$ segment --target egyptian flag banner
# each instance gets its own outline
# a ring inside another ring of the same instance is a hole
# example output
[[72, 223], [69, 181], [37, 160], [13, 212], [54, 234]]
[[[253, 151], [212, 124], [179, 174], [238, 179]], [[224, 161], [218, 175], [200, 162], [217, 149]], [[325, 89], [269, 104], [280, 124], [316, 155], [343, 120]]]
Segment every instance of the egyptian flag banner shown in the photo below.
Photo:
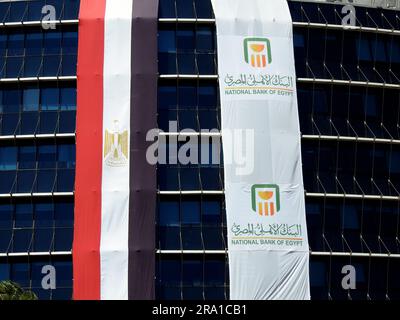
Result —
[[155, 253], [156, 168], [146, 162], [146, 135], [149, 130], [157, 127], [157, 30], [158, 0], [81, 0], [79, 24], [78, 73], [77, 88], [78, 94], [77, 129], [76, 136], [77, 148], [74, 239], [73, 246], [73, 276], [74, 280], [73, 295], [75, 300], [100, 299], [154, 299]]
[[[221, 118], [227, 222], [230, 286], [230, 298], [243, 300], [306, 300], [310, 299], [309, 266], [309, 251], [305, 211], [305, 201], [301, 160], [300, 131], [297, 100], [292, 21], [287, 0], [212, 0], [216, 20], [218, 55], [218, 67], [221, 104]], [[229, 155], [238, 153], [237, 148], [243, 141], [232, 143], [232, 137], [245, 130], [253, 135], [253, 164], [245, 170], [237, 163], [228, 160]]]

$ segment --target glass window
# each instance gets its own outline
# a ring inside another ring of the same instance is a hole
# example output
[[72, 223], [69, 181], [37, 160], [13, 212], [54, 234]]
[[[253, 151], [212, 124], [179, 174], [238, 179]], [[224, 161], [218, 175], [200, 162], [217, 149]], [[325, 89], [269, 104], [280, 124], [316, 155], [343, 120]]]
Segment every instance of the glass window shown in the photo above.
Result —
[[213, 17], [213, 12], [211, 4], [211, 1], [198, 0], [194, 0], [196, 13], [197, 18], [202, 19], [209, 19]]
[[3, 146], [1, 147], [0, 148], [0, 170], [16, 170], [17, 164], [17, 147], [13, 146]]
[[32, 169], [36, 168], [36, 147], [33, 145], [24, 145], [19, 147], [18, 162], [18, 168], [21, 169]]
[[38, 56], [42, 54], [43, 40], [43, 36], [42, 32], [32, 31], [33, 32], [29, 32], [26, 34], [25, 47], [25, 54], [31, 56]]
[[2, 260], [0, 262], [0, 281], [10, 280], [10, 264]]
[[73, 227], [74, 215], [74, 204], [73, 200], [67, 199], [63, 200], [62, 200], [55, 202], [55, 226], [58, 227], [67, 227], [71, 228]]
[[44, 110], [49, 111], [54, 110], [58, 110], [60, 102], [59, 95], [59, 88], [42, 88], [41, 91], [41, 109]]
[[3, 112], [7, 113], [18, 112], [20, 111], [21, 99], [21, 94], [20, 90], [16, 89], [8, 89], [3, 91]]
[[158, 51], [161, 52], [168, 52], [166, 53], [172, 52], [176, 52], [176, 32], [177, 31], [168, 29], [162, 26], [161, 26], [159, 31], [158, 32]]
[[7, 229], [12, 229], [13, 225], [13, 217], [14, 207], [12, 204], [6, 203], [0, 203], [0, 233]]
[[23, 90], [23, 111], [37, 111], [39, 108], [39, 102], [40, 92], [39, 88], [27, 88]]
[[51, 54], [59, 54], [61, 53], [61, 49], [62, 33], [58, 31], [46, 31], [44, 34], [44, 54], [48, 55]]
[[57, 146], [55, 145], [40, 145], [38, 148], [38, 164], [39, 168], [56, 168], [57, 154]]
[[70, 20], [74, 19], [78, 19], [79, 12], [79, 8], [80, 0], [66, 0], [68, 1], [64, 1], [64, 12], [63, 19]]
[[76, 159], [75, 150], [75, 145], [71, 144], [70, 145], [66, 144], [61, 144], [59, 145], [58, 146], [58, 153], [57, 164], [58, 168], [66, 168], [71, 169], [75, 168], [75, 157]]
[[57, 172], [57, 192], [70, 192], [74, 191], [75, 170], [69, 169], [59, 169]]
[[176, 4], [177, 14], [178, 18], [193, 18], [195, 17], [194, 12], [194, 7], [192, 1], [182, 0], [175, 0]]
[[180, 286], [181, 282], [181, 268], [182, 268], [180, 259], [166, 258], [161, 258], [159, 261], [160, 275], [159, 275], [163, 285], [171, 286], [176, 285]]
[[25, 36], [23, 35], [25, 34], [20, 31], [16, 31], [9, 34], [8, 41], [7, 55], [10, 56], [20, 56], [24, 54], [24, 42]]
[[29, 263], [25, 262], [15, 262], [11, 264], [11, 280], [17, 283], [21, 286], [25, 288], [29, 287], [30, 279], [30, 268]]
[[35, 212], [34, 216], [35, 222], [35, 228], [50, 228], [53, 226], [54, 214], [54, 204], [51, 202], [39, 202], [35, 204]]
[[61, 97], [61, 110], [76, 110], [76, 98], [77, 100], [76, 92], [76, 88], [62, 88], [60, 89]]
[[181, 204], [182, 218], [182, 223], [185, 224], [200, 224], [200, 204], [201, 206], [199, 199], [186, 197], [182, 200]]
[[1, 171], [0, 169], [0, 194], [10, 193], [13, 191], [13, 187], [15, 184], [16, 175], [16, 171]]
[[28, 4], [28, 11], [26, 16], [26, 20], [29, 21], [38, 21], [42, 20], [42, 9], [46, 4], [46, 0], [37, 0], [33, 1], [29, 1]]
[[182, 275], [183, 285], [194, 286], [203, 286], [203, 265], [202, 260], [195, 259], [191, 258], [187, 258], [183, 260], [183, 266]]
[[18, 22], [23, 21], [23, 19], [26, 13], [27, 9], [28, 2], [24, 1], [12, 1], [11, 4], [9, 13], [8, 18], [6, 21], [13, 22]]
[[179, 201], [175, 200], [162, 199], [159, 203], [159, 225], [162, 226], [179, 226], [180, 222], [179, 205]]
[[62, 38], [63, 36], [62, 43], [63, 54], [75, 54], [77, 53], [78, 45], [78, 33], [74, 31], [67, 31], [62, 33]]

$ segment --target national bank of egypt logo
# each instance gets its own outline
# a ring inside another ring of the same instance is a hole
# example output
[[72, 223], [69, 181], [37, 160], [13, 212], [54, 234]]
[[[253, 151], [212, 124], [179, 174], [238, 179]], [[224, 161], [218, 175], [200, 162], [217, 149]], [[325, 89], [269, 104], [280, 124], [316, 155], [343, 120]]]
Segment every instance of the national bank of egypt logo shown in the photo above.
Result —
[[255, 68], [265, 68], [267, 65], [272, 63], [271, 45], [270, 41], [266, 38], [245, 38], [243, 43], [244, 49], [244, 56], [245, 62]]
[[253, 211], [257, 213], [261, 216], [273, 216], [280, 211], [280, 193], [279, 186], [274, 184], [258, 184], [252, 186], [251, 192], [252, 202], [252, 207]]

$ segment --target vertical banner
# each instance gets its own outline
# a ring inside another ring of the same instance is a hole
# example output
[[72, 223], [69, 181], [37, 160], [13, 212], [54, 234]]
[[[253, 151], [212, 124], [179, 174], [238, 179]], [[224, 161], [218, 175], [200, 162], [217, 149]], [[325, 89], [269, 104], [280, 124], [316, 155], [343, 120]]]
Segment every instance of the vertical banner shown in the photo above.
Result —
[[[222, 119], [222, 139], [224, 154], [225, 182], [231, 299], [248, 299], [252, 300], [277, 299], [310, 300], [309, 275], [309, 250], [305, 214], [304, 190], [301, 163], [301, 152], [293, 42], [292, 20], [286, 0], [212, 0], [217, 25], [218, 66]], [[244, 171], [238, 156], [238, 148], [250, 143], [254, 148], [246, 148], [253, 151], [251, 165], [247, 164]], [[242, 139], [243, 132], [247, 133], [247, 139]]]
[[146, 141], [147, 132], [157, 127], [158, 65], [158, 0], [133, 0], [132, 39], [132, 68], [131, 99], [132, 103], [131, 120], [131, 126], [135, 129], [131, 131], [131, 152], [130, 179], [131, 183], [130, 196], [129, 239], [129, 263], [130, 267], [129, 280], [129, 299], [155, 299], [155, 256], [156, 242], [155, 232], [157, 189], [156, 167], [149, 164], [146, 158], [146, 152], [151, 143]]
[[156, 168], [146, 162], [147, 143], [145, 138], [147, 131], [156, 127], [157, 111], [157, 24], [158, 0], [82, 0], [80, 10], [78, 66], [77, 160], [76, 179], [75, 224], [73, 252], [74, 284], [74, 299], [154, 299]]

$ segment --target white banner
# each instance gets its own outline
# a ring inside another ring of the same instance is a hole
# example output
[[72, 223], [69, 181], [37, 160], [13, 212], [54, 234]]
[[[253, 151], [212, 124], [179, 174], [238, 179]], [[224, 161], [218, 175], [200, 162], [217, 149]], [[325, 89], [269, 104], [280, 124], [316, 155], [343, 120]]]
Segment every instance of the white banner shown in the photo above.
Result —
[[[310, 299], [309, 276], [309, 250], [305, 214], [304, 190], [301, 163], [301, 153], [293, 43], [292, 20], [286, 0], [212, 0], [217, 26], [218, 61], [222, 117], [222, 138], [224, 151], [225, 181], [230, 276], [230, 299], [294, 299], [299, 300]], [[243, 170], [243, 163], [232, 161], [231, 153], [236, 160], [245, 143], [254, 145], [253, 156], [244, 158], [253, 162], [245, 165], [248, 170]], [[236, 139], [244, 133], [250, 133], [251, 143], [248, 139]]]
[[129, 167], [131, 91], [131, 41], [132, 19], [132, 0], [106, 1], [104, 37], [104, 50], [103, 89], [104, 93], [103, 120], [103, 157], [102, 180], [102, 215], [100, 251], [101, 255], [101, 300], [128, 299], [128, 233], [129, 221]]

